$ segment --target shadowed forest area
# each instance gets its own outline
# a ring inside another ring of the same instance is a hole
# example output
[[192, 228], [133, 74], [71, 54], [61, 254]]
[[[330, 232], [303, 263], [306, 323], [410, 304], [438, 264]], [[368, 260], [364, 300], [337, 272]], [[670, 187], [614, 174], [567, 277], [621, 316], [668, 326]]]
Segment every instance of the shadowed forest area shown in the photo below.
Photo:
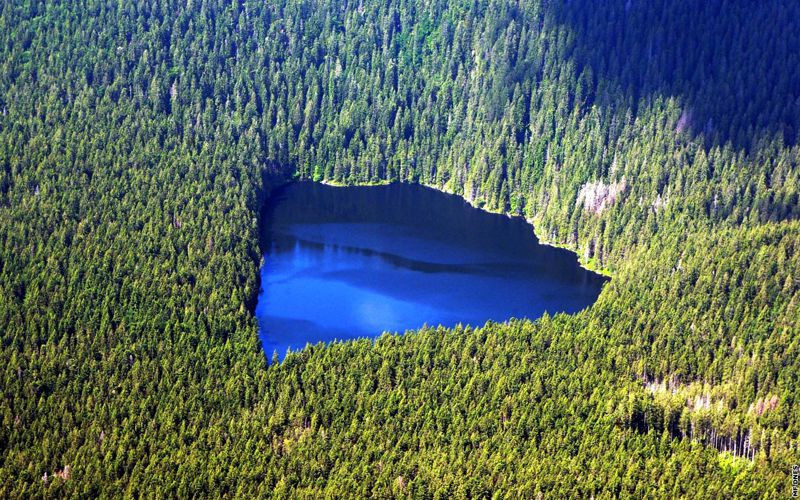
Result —
[[553, 18], [569, 30], [574, 44], [570, 52], [579, 73], [588, 67], [595, 77], [613, 82], [610, 89], [595, 89], [586, 100], [587, 105], [596, 102], [602, 105], [610, 102], [607, 93], [622, 92], [634, 110], [658, 97], [677, 97], [683, 106], [683, 111], [676, 130], [701, 137], [706, 146], [732, 144], [735, 148], [751, 150], [777, 137], [786, 145], [796, 144], [800, 111], [800, 75], [788, 69], [798, 66], [798, 6], [790, 2], [769, 1], [761, 2], [716, 0], [702, 3], [688, 1], [654, 2], [623, 0], [601, 3], [586, 1], [555, 2]]

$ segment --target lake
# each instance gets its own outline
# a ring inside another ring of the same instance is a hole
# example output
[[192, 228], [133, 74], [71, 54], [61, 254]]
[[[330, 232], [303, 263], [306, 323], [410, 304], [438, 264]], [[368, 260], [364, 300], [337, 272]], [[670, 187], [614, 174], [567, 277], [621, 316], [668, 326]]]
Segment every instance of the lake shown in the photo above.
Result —
[[487, 320], [500, 322], [513, 318], [538, 318], [544, 313], [576, 312], [594, 303], [607, 278], [581, 268], [574, 253], [540, 244], [526, 220], [480, 211], [459, 198], [426, 187], [404, 184], [363, 187], [334, 187], [308, 182], [290, 184], [274, 191], [263, 211], [262, 245], [264, 253], [260, 290], [256, 311], [262, 344], [268, 357], [276, 350], [282, 358], [288, 349], [299, 350], [308, 343], [378, 336], [384, 331], [399, 332], [424, 326], [484, 325]]

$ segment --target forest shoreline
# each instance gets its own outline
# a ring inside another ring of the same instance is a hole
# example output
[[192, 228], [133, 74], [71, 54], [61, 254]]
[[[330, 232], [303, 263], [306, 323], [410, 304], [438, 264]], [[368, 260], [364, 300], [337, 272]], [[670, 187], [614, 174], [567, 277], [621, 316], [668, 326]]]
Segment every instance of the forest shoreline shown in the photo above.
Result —
[[264, 200], [264, 204], [273, 190], [294, 182], [317, 182], [323, 185], [334, 187], [364, 187], [385, 186], [393, 184], [410, 184], [422, 186], [447, 194], [456, 196], [471, 206], [486, 213], [502, 215], [511, 218], [522, 218], [531, 228], [538, 242], [543, 245], [568, 251], [575, 255], [579, 266], [584, 269], [608, 278], [614, 278], [613, 273], [608, 269], [593, 265], [590, 261], [583, 258], [577, 248], [572, 247], [566, 244], [550, 240], [544, 237], [534, 218], [529, 218], [509, 212], [505, 212], [489, 209], [484, 205], [480, 205], [474, 200], [470, 200], [462, 195], [438, 186], [419, 182], [406, 183], [402, 181], [390, 181], [384, 180], [378, 181], [346, 183], [329, 180], [319, 180], [296, 178], [282, 183], [269, 188]]

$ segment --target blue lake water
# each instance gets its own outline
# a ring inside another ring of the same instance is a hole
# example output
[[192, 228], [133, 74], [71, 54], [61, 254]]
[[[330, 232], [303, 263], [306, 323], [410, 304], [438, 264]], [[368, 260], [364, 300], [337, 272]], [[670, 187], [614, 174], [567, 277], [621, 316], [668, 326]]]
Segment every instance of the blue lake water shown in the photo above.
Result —
[[606, 278], [579, 267], [575, 254], [538, 243], [531, 226], [522, 219], [487, 213], [472, 207], [457, 197], [419, 186], [401, 184], [371, 187], [332, 187], [314, 183], [293, 183], [274, 191], [263, 213], [264, 264], [261, 271], [262, 286], [256, 309], [262, 343], [268, 357], [276, 350], [282, 358], [288, 349], [299, 350], [308, 343], [378, 336], [384, 331], [401, 332], [426, 325], [454, 326], [460, 324], [482, 325], [488, 320], [500, 322], [513, 318], [536, 318], [546, 312], [576, 312], [594, 303]]

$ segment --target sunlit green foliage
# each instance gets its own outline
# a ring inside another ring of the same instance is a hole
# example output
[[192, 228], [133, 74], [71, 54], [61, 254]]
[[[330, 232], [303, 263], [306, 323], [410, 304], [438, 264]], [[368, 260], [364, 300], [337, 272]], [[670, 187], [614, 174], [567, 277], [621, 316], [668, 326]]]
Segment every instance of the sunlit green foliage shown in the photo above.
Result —
[[[129, 495], [178, 496], [325, 496], [505, 497], [568, 496], [787, 496], [790, 464], [797, 461], [800, 321], [800, 201], [798, 6], [792, 2], [588, 1], [303, 1], [209, 0], [99, 1], [11, 0], [0, 3], [0, 490], [0, 497]], [[614, 277], [594, 307], [577, 315], [411, 334], [309, 348], [267, 367], [251, 312], [258, 289], [258, 213], [271, 185], [295, 176], [342, 183], [417, 182], [456, 193], [484, 208], [527, 216], [543, 239], [575, 249], [586, 264], [612, 271]]]

